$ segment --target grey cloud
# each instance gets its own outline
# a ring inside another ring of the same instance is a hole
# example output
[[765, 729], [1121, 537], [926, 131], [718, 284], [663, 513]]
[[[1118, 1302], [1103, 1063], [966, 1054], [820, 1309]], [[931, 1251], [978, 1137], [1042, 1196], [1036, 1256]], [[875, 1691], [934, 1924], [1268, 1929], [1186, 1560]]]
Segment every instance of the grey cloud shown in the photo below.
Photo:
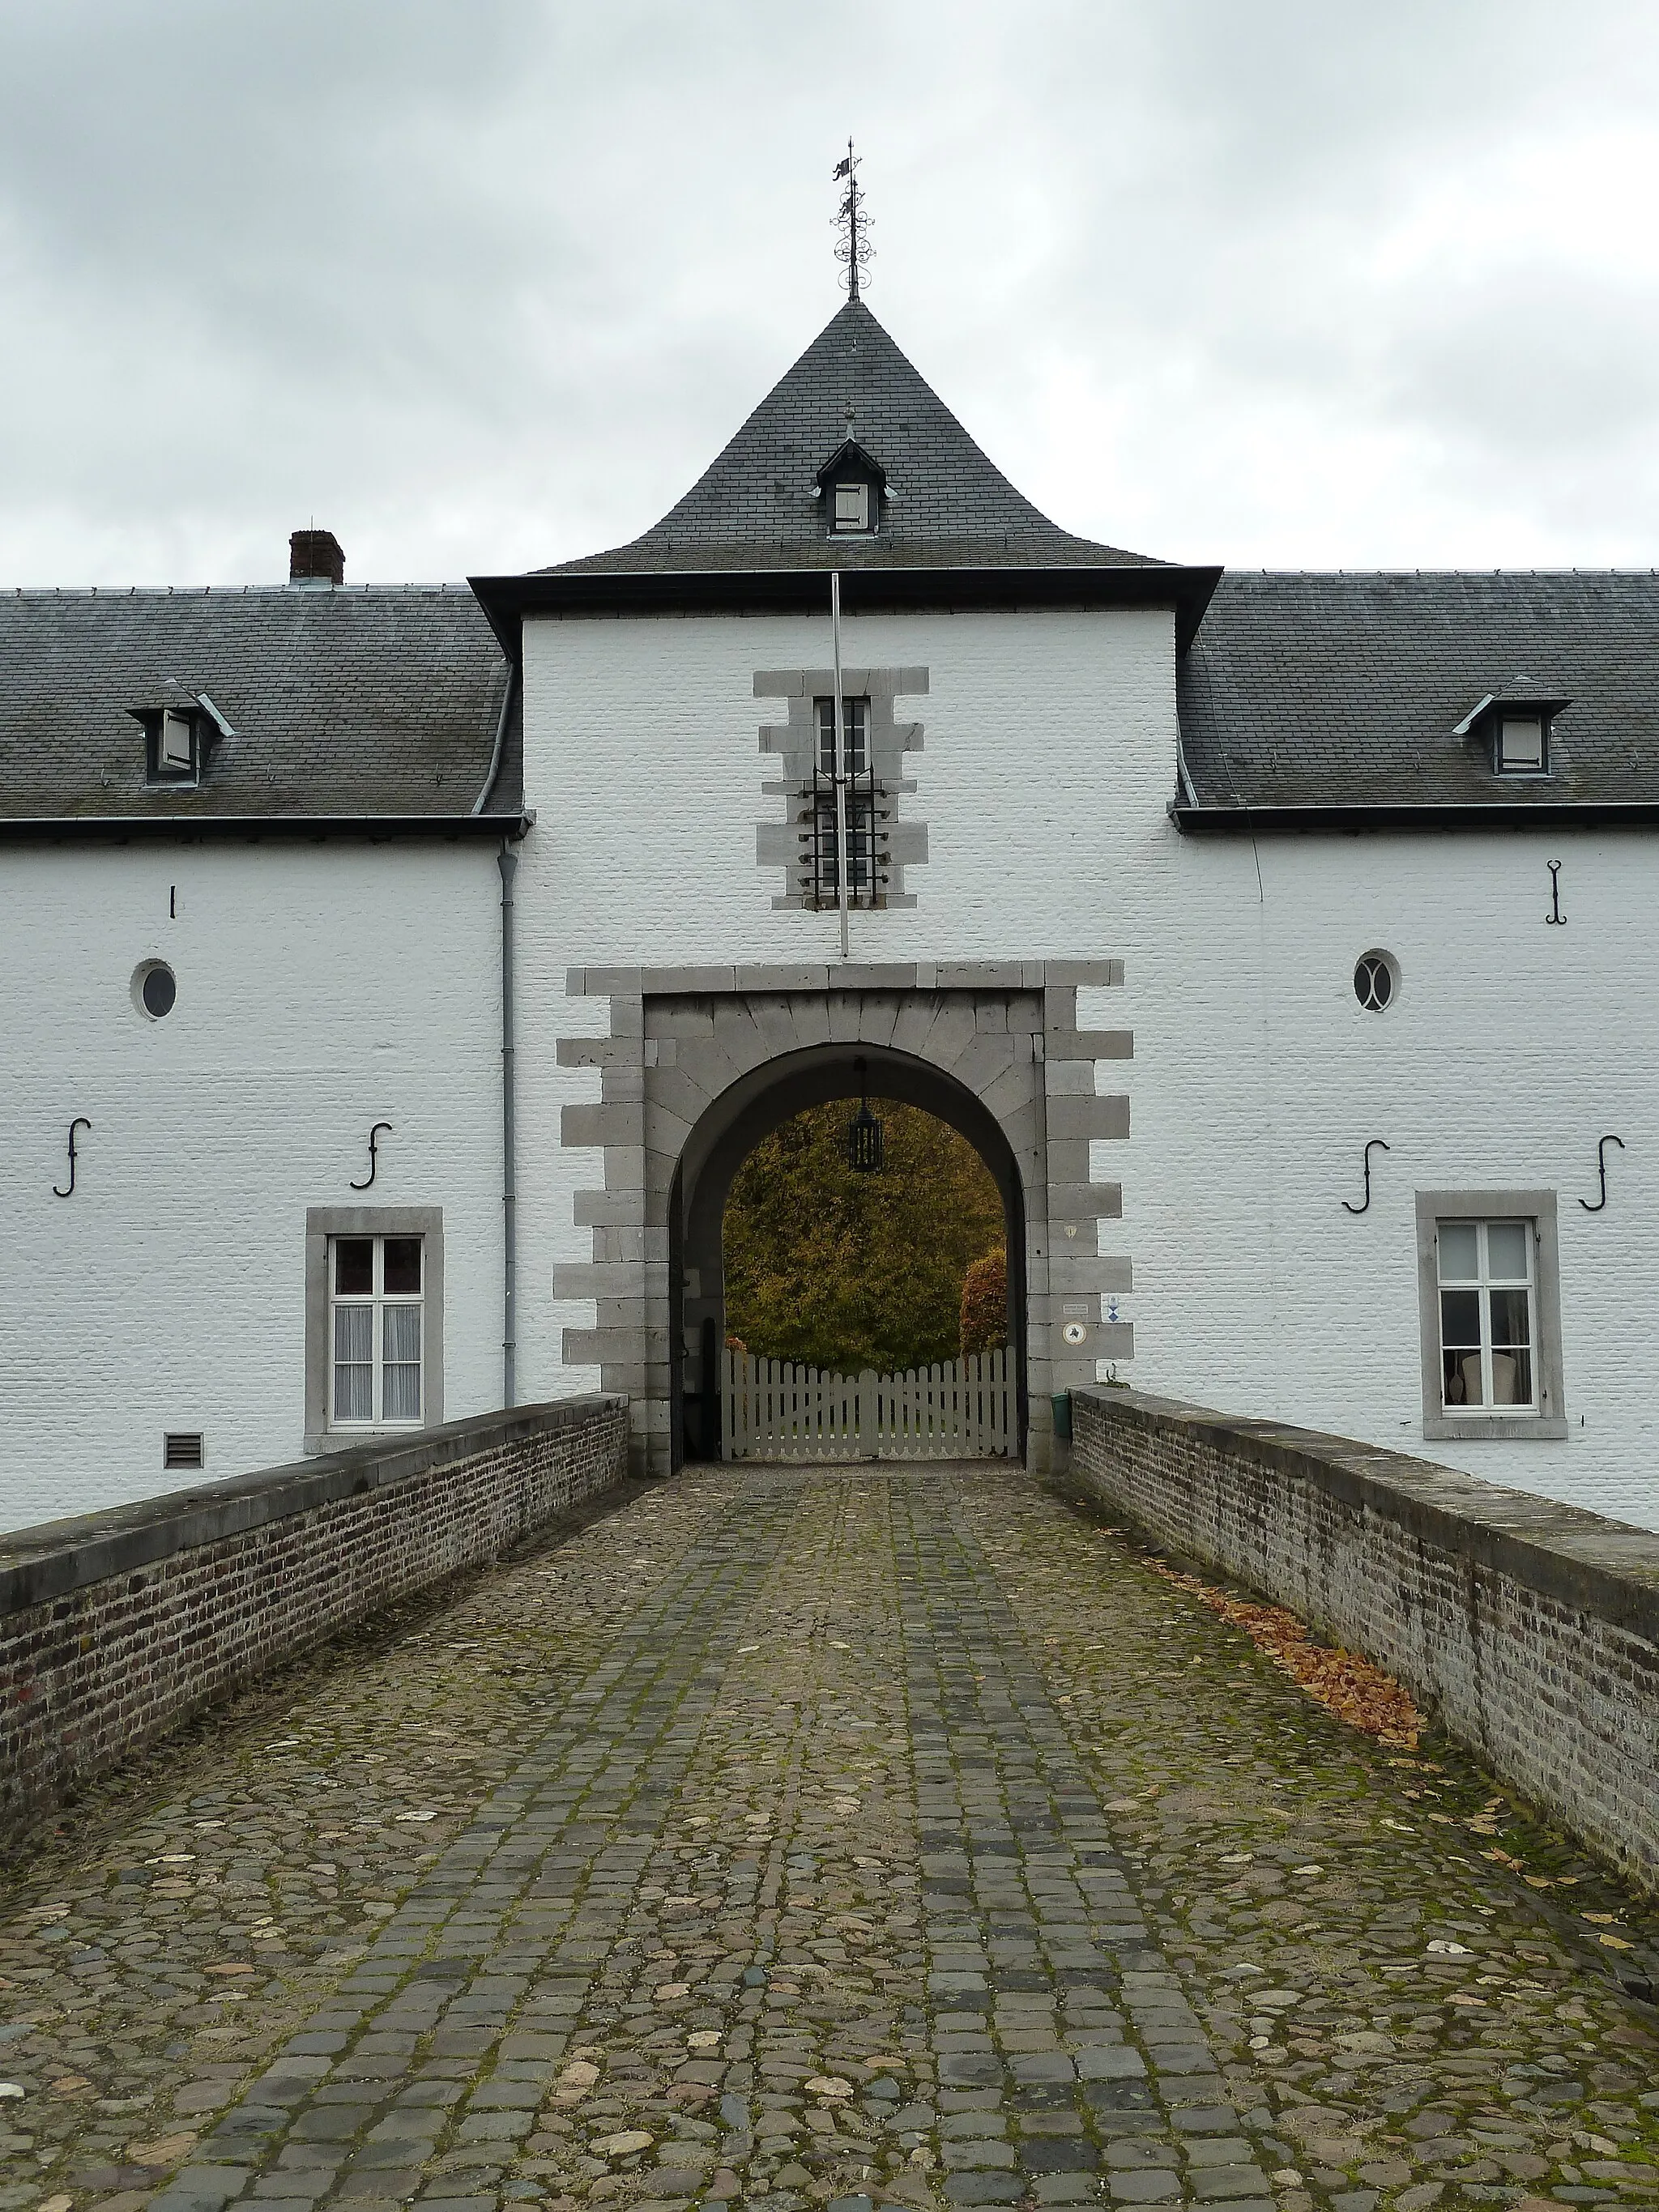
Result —
[[[535, 0], [58, 0], [51, 9], [0, 0], [0, 290], [27, 343], [6, 349], [0, 424], [0, 574], [26, 581], [270, 576], [289, 529], [314, 514], [347, 540], [353, 574], [443, 574], [547, 561], [626, 538], [673, 501], [834, 307], [829, 168], [849, 127], [866, 146], [879, 252], [872, 303], [1000, 463], [1072, 526], [1155, 550], [1301, 562], [1421, 542], [1425, 557], [1503, 557], [1493, 545], [1651, 547], [1651, 288], [1552, 245], [1445, 274], [1374, 275], [1376, 244], [1407, 205], [1434, 205], [1474, 158], [1553, 129], [1645, 132], [1653, 185], [1659, 21], [1626, 0], [1571, 13], [1552, 0], [1332, 9], [1326, 0], [848, 1], [833, 19], [746, 0], [614, 0], [602, 9]], [[1370, 477], [1346, 459], [1382, 447], [1401, 458]], [[1493, 349], [1492, 328], [1518, 316], [1526, 347]], [[1194, 454], [1230, 456], [1226, 483]]]

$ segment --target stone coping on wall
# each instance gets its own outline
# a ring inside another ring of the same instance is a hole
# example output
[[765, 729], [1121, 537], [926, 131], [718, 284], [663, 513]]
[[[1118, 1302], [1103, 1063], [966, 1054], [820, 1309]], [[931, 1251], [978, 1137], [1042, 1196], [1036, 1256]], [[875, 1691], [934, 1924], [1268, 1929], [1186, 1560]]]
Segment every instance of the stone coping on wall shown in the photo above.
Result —
[[1659, 1534], [1602, 1517], [1582, 1508], [1515, 1491], [1407, 1455], [1264, 1419], [1232, 1416], [1140, 1392], [1102, 1387], [1073, 1394], [1097, 1404], [1109, 1418], [1149, 1430], [1173, 1428], [1291, 1479], [1315, 1483], [1330, 1498], [1392, 1521], [1423, 1540], [1659, 1644]]
[[599, 1413], [626, 1405], [624, 1396], [594, 1394], [469, 1417], [398, 1438], [379, 1437], [340, 1451], [126, 1504], [0, 1534], [0, 1620], [77, 1589], [340, 1500], [414, 1480], [462, 1458], [582, 1425]]
[[629, 997], [825, 991], [990, 989], [1008, 990], [1121, 986], [1125, 977], [1121, 958], [939, 960], [905, 963], [842, 962], [693, 966], [659, 969], [606, 966], [570, 968], [567, 972], [567, 995]]

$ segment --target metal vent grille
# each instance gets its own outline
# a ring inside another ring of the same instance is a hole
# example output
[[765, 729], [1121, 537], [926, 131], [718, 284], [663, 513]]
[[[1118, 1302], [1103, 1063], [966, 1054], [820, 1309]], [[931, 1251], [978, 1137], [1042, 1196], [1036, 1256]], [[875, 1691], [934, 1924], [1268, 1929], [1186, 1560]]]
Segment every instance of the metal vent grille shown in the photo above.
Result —
[[199, 1469], [204, 1466], [204, 1436], [202, 1432], [166, 1432], [164, 1437], [163, 1469]]

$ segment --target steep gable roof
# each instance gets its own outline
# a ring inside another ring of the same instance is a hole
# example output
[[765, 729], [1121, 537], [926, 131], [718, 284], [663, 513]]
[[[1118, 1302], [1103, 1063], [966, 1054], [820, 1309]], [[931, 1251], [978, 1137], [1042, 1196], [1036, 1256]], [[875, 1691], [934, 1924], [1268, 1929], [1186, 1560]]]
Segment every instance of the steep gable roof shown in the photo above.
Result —
[[[778, 382], [689, 492], [652, 529], [626, 545], [536, 573], [559, 574], [863, 568], [1163, 567], [1162, 562], [1068, 534], [1048, 519], [998, 470], [861, 301], [848, 301]], [[867, 538], [830, 538], [816, 484], [823, 467], [850, 434], [885, 471], [889, 495], [879, 532]]]

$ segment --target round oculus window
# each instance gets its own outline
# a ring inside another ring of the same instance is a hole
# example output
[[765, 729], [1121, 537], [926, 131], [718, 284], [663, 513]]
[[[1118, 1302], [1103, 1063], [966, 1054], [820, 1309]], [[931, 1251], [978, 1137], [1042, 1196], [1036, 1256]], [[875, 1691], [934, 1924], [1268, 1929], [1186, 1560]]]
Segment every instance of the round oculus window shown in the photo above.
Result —
[[173, 1011], [177, 997], [176, 978], [171, 969], [165, 963], [146, 963], [135, 976], [135, 997], [142, 1011], [155, 1020], [163, 1018]]
[[1376, 949], [1360, 957], [1353, 974], [1354, 994], [1360, 1007], [1366, 1011], [1379, 1012], [1386, 1011], [1396, 997], [1399, 985], [1399, 968], [1391, 955]]

